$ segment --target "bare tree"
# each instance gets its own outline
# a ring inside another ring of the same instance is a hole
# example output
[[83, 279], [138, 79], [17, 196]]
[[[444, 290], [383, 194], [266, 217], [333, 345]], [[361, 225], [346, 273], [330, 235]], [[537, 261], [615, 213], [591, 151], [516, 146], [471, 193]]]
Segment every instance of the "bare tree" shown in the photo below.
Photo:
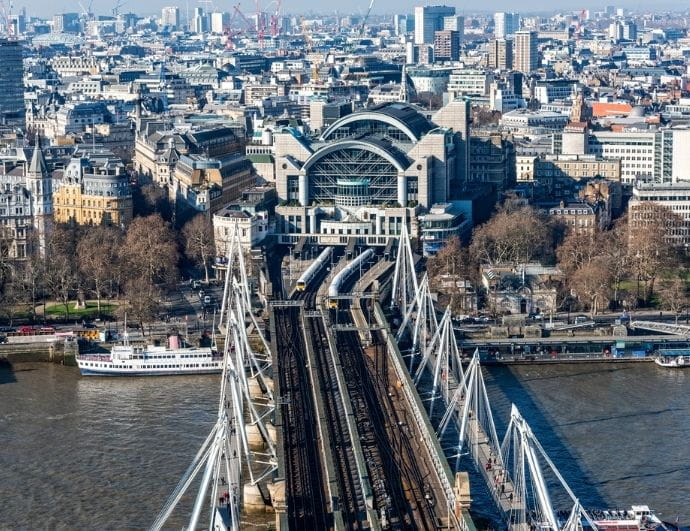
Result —
[[47, 288], [50, 295], [64, 306], [66, 318], [69, 319], [69, 301], [77, 285], [77, 281], [73, 266], [67, 257], [61, 254], [57, 254], [51, 257], [50, 264], [45, 271], [45, 279]]
[[134, 218], [129, 227], [122, 248], [122, 256], [130, 279], [137, 278], [142, 278], [151, 285], [165, 284], [174, 281], [177, 275], [178, 250], [174, 235], [168, 224], [158, 215], [153, 215], [143, 218]]
[[530, 207], [523, 206], [515, 209], [501, 209], [490, 221], [474, 230], [470, 251], [478, 262], [493, 265], [526, 263], [536, 259], [541, 259], [550, 252], [553, 245], [553, 240], [550, 226], [546, 220]]
[[161, 293], [157, 286], [152, 284], [142, 277], [135, 277], [128, 280], [125, 284], [124, 289], [124, 293], [126, 297], [126, 303], [118, 307], [118, 311], [122, 317], [126, 316], [138, 324], [143, 334], [145, 334], [145, 324], [153, 321], [156, 317], [160, 308], [161, 302]]
[[556, 253], [559, 267], [567, 276], [572, 274], [601, 254], [603, 250], [601, 243], [602, 239], [600, 233], [579, 233], [575, 231], [570, 231], [567, 235], [562, 243], [558, 248]]
[[582, 302], [588, 307], [592, 316], [596, 315], [600, 309], [605, 307], [610, 299], [611, 291], [612, 275], [604, 257], [596, 257], [581, 267], [570, 276], [569, 283], [573, 292], [578, 298]]
[[459, 237], [453, 237], [448, 239], [436, 255], [430, 258], [427, 263], [427, 269], [430, 279], [435, 279], [442, 275], [447, 275], [469, 277], [473, 275], [474, 268], [467, 248], [462, 245]]
[[122, 243], [122, 233], [118, 228], [103, 226], [95, 226], [88, 229], [77, 244], [77, 253], [80, 270], [90, 290], [96, 298], [97, 302], [98, 313], [101, 314], [101, 300], [104, 295], [112, 296], [112, 287], [117, 278], [119, 266], [118, 259]]
[[617, 222], [611, 230], [604, 233], [604, 237], [601, 243], [603, 254], [608, 260], [608, 266], [612, 274], [613, 286], [613, 300], [618, 307], [620, 299], [620, 290], [622, 281], [629, 275], [631, 266], [627, 235], [628, 233], [627, 218], [623, 218]]
[[687, 308], [688, 304], [687, 284], [686, 277], [687, 272], [684, 270], [680, 270], [677, 275], [667, 279], [660, 279], [657, 292], [659, 296], [662, 307], [674, 313], [676, 324], [681, 313]]
[[208, 283], [209, 279], [209, 266], [214, 254], [214, 237], [212, 225], [209, 219], [203, 214], [199, 214], [184, 225], [182, 233], [185, 250], [185, 255], [204, 268], [205, 282]]

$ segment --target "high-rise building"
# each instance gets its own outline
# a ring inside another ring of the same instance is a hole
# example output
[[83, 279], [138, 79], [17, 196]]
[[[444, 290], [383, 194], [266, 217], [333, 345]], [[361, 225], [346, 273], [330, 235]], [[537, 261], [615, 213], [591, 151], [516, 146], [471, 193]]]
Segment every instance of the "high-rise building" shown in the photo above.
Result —
[[624, 37], [624, 29], [623, 24], [619, 21], [613, 21], [609, 26], [608, 32], [609, 34], [609, 39], [615, 42], [621, 41]]
[[215, 12], [211, 14], [211, 20], [210, 29], [212, 33], [217, 34], [223, 34], [224, 30], [229, 26], [230, 22], [230, 17], [229, 13], [225, 12]]
[[464, 36], [464, 28], [465, 20], [463, 16], [453, 16], [449, 17], [444, 17], [444, 30], [451, 30], [457, 32], [458, 36], [458, 46], [462, 43]]
[[510, 70], [513, 66], [513, 41], [508, 39], [495, 39], [490, 42], [489, 48], [488, 65], [489, 68], [503, 70]]
[[195, 7], [194, 12], [193, 24], [192, 29], [194, 33], [204, 33], [208, 31], [208, 18], [204, 11], [202, 7]]
[[444, 29], [444, 18], [454, 16], [455, 14], [455, 7], [442, 6], [419, 6], [415, 7], [415, 44], [432, 44], [434, 41], [434, 35], [436, 31], [440, 31]]
[[519, 71], [528, 74], [537, 69], [539, 61], [538, 46], [538, 36], [537, 32], [531, 31], [519, 31], [515, 33], [514, 58], [514, 68]]
[[494, 26], [495, 24], [494, 34], [497, 39], [504, 39], [513, 35], [520, 29], [520, 16], [518, 13], [508, 12], [498, 12], [494, 14]]
[[398, 14], [394, 16], [394, 30], [396, 35], [404, 35], [414, 31], [414, 21], [415, 19], [413, 14], [408, 14], [404, 15]]
[[53, 15], [53, 32], [57, 33], [70, 32], [75, 33], [80, 31], [79, 17], [78, 13], [64, 13], [60, 14]]
[[631, 21], [626, 21], [623, 25], [623, 40], [636, 41], [637, 39], [637, 27], [635, 23]]
[[171, 6], [167, 7], [163, 7], [161, 13], [161, 25], [164, 27], [168, 27], [174, 29], [178, 29], [180, 26], [180, 12], [179, 7], [175, 6]]
[[434, 47], [434, 57], [435, 61], [457, 61], [459, 58], [460, 50], [458, 32], [453, 30], [442, 30], [435, 32]]
[[24, 126], [24, 119], [25, 107], [24, 103], [23, 64], [22, 48], [18, 42], [2, 39], [0, 43], [0, 78], [0, 122], [5, 124]]

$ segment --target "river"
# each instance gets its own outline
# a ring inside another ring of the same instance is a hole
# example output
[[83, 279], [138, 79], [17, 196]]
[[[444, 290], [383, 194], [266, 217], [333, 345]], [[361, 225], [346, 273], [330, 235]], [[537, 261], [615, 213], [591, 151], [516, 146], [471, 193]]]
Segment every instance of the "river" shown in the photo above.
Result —
[[[69, 529], [142, 529], [149, 526], [210, 429], [215, 415], [219, 379], [213, 376], [110, 379], [80, 377], [76, 369], [49, 364], [19, 364], [12, 370], [0, 370], [0, 529], [34, 528]], [[586, 507], [622, 507], [646, 502], [666, 520], [690, 524], [690, 429], [690, 371], [665, 370], [649, 364], [591, 365], [496, 367], [484, 373], [501, 437], [512, 401], [516, 403], [546, 450]], [[183, 510], [170, 524], [179, 528], [184, 525]]]

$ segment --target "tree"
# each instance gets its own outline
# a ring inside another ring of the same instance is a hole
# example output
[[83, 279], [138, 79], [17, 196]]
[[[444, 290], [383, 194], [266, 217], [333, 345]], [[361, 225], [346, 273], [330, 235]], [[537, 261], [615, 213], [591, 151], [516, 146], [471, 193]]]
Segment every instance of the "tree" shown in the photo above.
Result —
[[612, 277], [611, 272], [604, 257], [597, 257], [586, 263], [572, 274], [569, 281], [572, 291], [590, 310], [592, 317], [596, 315], [600, 309], [607, 305], [610, 298], [611, 292]]
[[639, 288], [640, 281], [644, 288], [642, 299], [647, 305], [650, 301], [654, 290], [654, 284], [659, 275], [663, 270], [678, 267], [678, 257], [674, 246], [680, 232], [685, 230], [684, 223], [682, 219], [665, 206], [650, 202], [637, 205], [628, 224], [629, 243], [628, 248], [628, 256], [632, 272], [636, 274]]
[[[89, 289], [97, 299], [98, 314], [101, 312], [101, 300], [104, 295], [112, 296], [112, 287], [117, 278], [119, 267], [119, 255], [122, 243], [122, 233], [118, 228], [103, 226], [95, 226], [88, 229], [77, 244], [77, 253], [80, 271], [88, 282]], [[106, 289], [110, 286], [110, 290]]]
[[608, 266], [612, 274], [613, 286], [613, 300], [617, 308], [621, 298], [620, 291], [622, 281], [629, 275], [630, 269], [630, 259], [627, 235], [628, 235], [627, 218], [623, 218], [617, 222], [611, 230], [605, 233], [605, 237], [601, 242], [603, 254], [608, 260]]
[[141, 216], [148, 216], [154, 214], [158, 214], [166, 220], [172, 220], [173, 207], [164, 188], [152, 183], [133, 188], [133, 205], [135, 214]]
[[155, 319], [160, 308], [161, 299], [161, 295], [160, 291], [156, 285], [152, 284], [142, 277], [134, 277], [126, 281], [124, 288], [127, 303], [118, 307], [118, 311], [121, 313], [121, 317], [126, 317], [132, 320], [138, 324], [143, 334], [145, 334], [145, 323], [150, 322]]
[[436, 279], [443, 275], [459, 276], [467, 278], [473, 276], [475, 269], [473, 265], [467, 248], [463, 246], [458, 236], [448, 239], [436, 255], [430, 258], [427, 263], [427, 269], [430, 279]]
[[214, 254], [214, 237], [212, 225], [209, 219], [203, 214], [199, 214], [187, 222], [182, 231], [185, 253], [189, 258], [204, 268], [205, 280], [207, 284], [209, 280], [209, 264]]
[[15, 290], [19, 295], [18, 300], [22, 300], [29, 306], [33, 322], [35, 318], [36, 307], [41, 296], [43, 295], [46, 281], [46, 263], [43, 257], [40, 253], [36, 251], [28, 254], [26, 259], [19, 265], [14, 279], [13, 286]]
[[508, 264], [515, 265], [546, 257], [551, 252], [553, 245], [553, 239], [552, 228], [546, 219], [529, 206], [521, 206], [516, 208], [502, 209], [488, 222], [474, 230], [470, 251], [477, 262], [492, 265]]
[[676, 324], [680, 314], [686, 309], [688, 304], [687, 285], [686, 276], [688, 272], [682, 269], [677, 272], [678, 274], [670, 278], [660, 280], [659, 284], [658, 293], [662, 307], [663, 308], [672, 312], [675, 314]]
[[70, 297], [77, 285], [77, 280], [74, 273], [74, 269], [68, 258], [62, 254], [57, 254], [51, 257], [49, 266], [45, 271], [45, 279], [47, 288], [49, 293], [54, 299], [63, 304], [65, 310], [66, 318], [69, 319], [69, 305]]
[[166, 284], [174, 281], [178, 275], [177, 264], [179, 256], [174, 235], [169, 225], [158, 214], [145, 217], [134, 218], [129, 227], [122, 248], [121, 254], [129, 279], [141, 278], [151, 285], [157, 285]]
[[72, 293], [79, 288], [80, 283], [77, 274], [78, 269], [76, 265], [76, 248], [80, 233], [80, 227], [62, 224], [54, 227], [48, 239], [45, 251], [44, 281], [48, 294], [64, 305], [66, 316], [69, 320], [69, 303]]
[[603, 239], [600, 233], [579, 233], [575, 231], [570, 231], [556, 251], [558, 266], [565, 275], [569, 276], [601, 254], [603, 250], [601, 243]]

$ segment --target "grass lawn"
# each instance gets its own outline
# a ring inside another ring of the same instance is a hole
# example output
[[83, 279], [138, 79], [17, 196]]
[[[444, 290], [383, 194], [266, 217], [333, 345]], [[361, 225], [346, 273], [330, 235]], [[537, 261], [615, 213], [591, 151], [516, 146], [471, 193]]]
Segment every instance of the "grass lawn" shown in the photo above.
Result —
[[[69, 302], [69, 317], [81, 318], [86, 317], [98, 317], [98, 310], [97, 303], [92, 301], [86, 302], [86, 307], [77, 309], [75, 308], [76, 302]], [[62, 318], [67, 317], [65, 310], [65, 306], [62, 304], [54, 304], [47, 306], [45, 312], [47, 316], [59, 317]], [[116, 308], [116, 304], [103, 302], [101, 305], [101, 315], [111, 315]]]

